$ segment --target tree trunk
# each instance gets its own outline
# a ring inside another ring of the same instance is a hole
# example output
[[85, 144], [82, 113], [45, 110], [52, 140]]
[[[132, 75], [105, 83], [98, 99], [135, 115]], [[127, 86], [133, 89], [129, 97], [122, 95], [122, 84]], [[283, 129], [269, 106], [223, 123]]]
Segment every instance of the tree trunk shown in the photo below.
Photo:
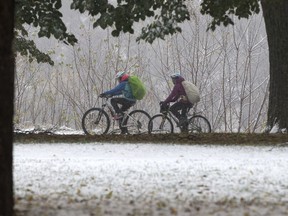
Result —
[[12, 43], [14, 35], [13, 33], [14, 25], [14, 0], [0, 0], [0, 72], [1, 76], [0, 81], [0, 100], [1, 104], [0, 109], [0, 216], [9, 216], [13, 215], [13, 180], [12, 161], [13, 139], [13, 109], [14, 87], [14, 54], [12, 50]]
[[269, 48], [270, 72], [269, 102], [268, 117], [268, 121], [267, 123], [268, 129], [272, 129], [273, 126], [278, 125], [280, 130], [285, 128], [288, 132], [288, 21], [287, 17], [288, 11], [288, 0], [263, 0], [261, 1], [266, 28]]

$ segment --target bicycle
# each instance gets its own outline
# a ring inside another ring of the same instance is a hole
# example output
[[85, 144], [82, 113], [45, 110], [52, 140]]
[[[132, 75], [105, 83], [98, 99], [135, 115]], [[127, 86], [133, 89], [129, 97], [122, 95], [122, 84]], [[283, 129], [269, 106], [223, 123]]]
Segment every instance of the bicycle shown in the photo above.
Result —
[[169, 104], [165, 107], [161, 106], [160, 111], [160, 113], [153, 116], [151, 118], [148, 124], [148, 132], [149, 134], [154, 133], [159, 133], [161, 134], [178, 132], [174, 130], [174, 126], [172, 121], [175, 121], [174, 122], [180, 130], [180, 132], [191, 133], [210, 133], [211, 131], [211, 125], [209, 121], [203, 116], [199, 114], [197, 114], [189, 115], [190, 108], [188, 108], [186, 113], [187, 113], [183, 122], [179, 122], [179, 121], [172, 113], [169, 109]]
[[[102, 98], [102, 104], [101, 108], [99, 107], [95, 107], [90, 109], [85, 112], [82, 118], [82, 128], [85, 134], [90, 135], [100, 135], [108, 133], [112, 123], [112, 129], [109, 134], [115, 134], [120, 133], [122, 128], [127, 128], [128, 134], [139, 134], [148, 133], [148, 123], [151, 117], [148, 113], [143, 110], [134, 110], [129, 113], [126, 111], [120, 121], [116, 119], [115, 120], [116, 114], [111, 104], [109, 98], [111, 97], [107, 96]], [[115, 129], [115, 125], [119, 127], [119, 129]]]

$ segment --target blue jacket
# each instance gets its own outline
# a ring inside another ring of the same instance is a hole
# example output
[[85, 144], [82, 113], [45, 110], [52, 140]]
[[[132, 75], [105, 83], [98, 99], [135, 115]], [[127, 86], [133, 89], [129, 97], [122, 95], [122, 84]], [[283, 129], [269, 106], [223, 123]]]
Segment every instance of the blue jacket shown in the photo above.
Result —
[[104, 94], [115, 96], [116, 95], [121, 95], [121, 93], [124, 97], [125, 98], [131, 101], [136, 101], [136, 100], [133, 95], [132, 92], [132, 90], [129, 83], [128, 84], [128, 80], [126, 80], [121, 82], [116, 86], [116, 87], [108, 91], [104, 92]]

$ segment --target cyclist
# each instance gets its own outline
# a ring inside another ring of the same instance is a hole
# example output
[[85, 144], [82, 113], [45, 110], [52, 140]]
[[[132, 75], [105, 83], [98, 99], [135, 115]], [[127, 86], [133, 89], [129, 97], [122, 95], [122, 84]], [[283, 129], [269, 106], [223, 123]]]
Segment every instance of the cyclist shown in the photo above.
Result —
[[[123, 112], [125, 112], [126, 111], [136, 103], [136, 100], [133, 95], [132, 92], [130, 85], [128, 81], [129, 76], [126, 72], [122, 71], [119, 72], [118, 71], [115, 78], [118, 80], [119, 84], [114, 88], [108, 91], [106, 91], [100, 94], [99, 97], [111, 96], [122, 95], [122, 96], [113, 98], [111, 99], [111, 103], [116, 113], [117, 114], [113, 117], [121, 122], [122, 122], [123, 116]], [[127, 133], [127, 128], [121, 128], [120, 126], [121, 132], [123, 134]], [[121, 107], [118, 106], [121, 105]]]
[[[187, 96], [183, 86], [182, 87], [182, 83], [185, 79], [179, 74], [181, 73], [175, 73], [170, 76], [174, 85], [174, 86], [170, 94], [165, 100], [160, 102], [161, 107], [163, 107], [167, 106], [167, 104], [171, 102], [175, 102], [170, 108], [170, 110], [173, 114], [179, 121], [179, 126], [183, 125], [186, 121], [187, 120], [187, 116], [186, 115], [189, 108], [192, 108], [193, 104], [192, 104], [187, 100]], [[181, 109], [181, 114], [180, 112]]]

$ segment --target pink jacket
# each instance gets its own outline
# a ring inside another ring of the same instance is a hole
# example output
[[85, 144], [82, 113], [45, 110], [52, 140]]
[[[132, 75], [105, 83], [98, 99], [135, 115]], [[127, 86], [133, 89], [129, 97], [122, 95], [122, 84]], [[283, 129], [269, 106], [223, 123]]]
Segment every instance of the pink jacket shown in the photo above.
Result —
[[[163, 102], [164, 103], [174, 102], [178, 100], [180, 97], [181, 96], [186, 96], [186, 93], [182, 85], [182, 81], [184, 81], [184, 78], [180, 77], [176, 80], [176, 82], [170, 94]], [[190, 103], [186, 100], [180, 100], [180, 102], [186, 103]]]

